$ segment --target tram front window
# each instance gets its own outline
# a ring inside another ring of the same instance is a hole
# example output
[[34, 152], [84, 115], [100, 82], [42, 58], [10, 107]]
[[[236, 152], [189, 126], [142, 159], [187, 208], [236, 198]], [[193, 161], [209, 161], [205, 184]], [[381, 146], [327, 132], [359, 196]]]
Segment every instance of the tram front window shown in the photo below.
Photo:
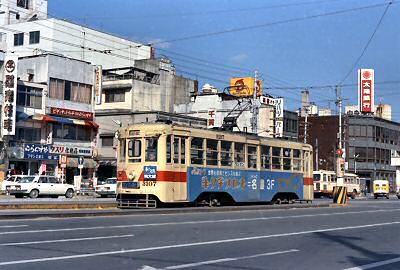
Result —
[[145, 157], [146, 162], [152, 162], [157, 161], [157, 154], [158, 138], [154, 137], [150, 137], [152, 138], [146, 138], [146, 153]]

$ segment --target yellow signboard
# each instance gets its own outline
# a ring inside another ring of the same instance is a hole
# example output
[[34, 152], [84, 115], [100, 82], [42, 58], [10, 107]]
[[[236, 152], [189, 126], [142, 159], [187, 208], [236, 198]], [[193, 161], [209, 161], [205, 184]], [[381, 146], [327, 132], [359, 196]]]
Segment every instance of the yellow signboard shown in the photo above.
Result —
[[[234, 96], [240, 97], [244, 97], [253, 96], [254, 90], [254, 78], [252, 77], [245, 77], [243, 78], [231, 78], [230, 89], [230, 94]], [[262, 82], [261, 80], [257, 80], [257, 96], [261, 96], [262, 94]]]

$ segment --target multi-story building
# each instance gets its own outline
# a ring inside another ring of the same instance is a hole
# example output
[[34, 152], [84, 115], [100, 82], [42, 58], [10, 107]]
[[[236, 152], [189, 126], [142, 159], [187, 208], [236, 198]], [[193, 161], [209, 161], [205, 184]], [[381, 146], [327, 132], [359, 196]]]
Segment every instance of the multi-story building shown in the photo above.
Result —
[[99, 132], [98, 154], [97, 159], [99, 163], [99, 177], [111, 177], [115, 172], [117, 139], [116, 141], [115, 134], [120, 127], [135, 123], [161, 121], [172, 120], [178, 123], [183, 123], [205, 127], [206, 123], [204, 119], [200, 119], [193, 117], [185, 117], [172, 114], [174, 109], [174, 104], [185, 104], [190, 103], [191, 97], [197, 93], [197, 81], [175, 75], [175, 70], [172, 64], [165, 59], [149, 59], [147, 60], [136, 60], [133, 66], [123, 68], [107, 69], [103, 69], [101, 99], [95, 106], [96, 120], [100, 127]]
[[[372, 181], [376, 179], [385, 179], [390, 181], [391, 188], [395, 189], [396, 168], [391, 165], [391, 150], [400, 151], [400, 123], [377, 117], [360, 115], [349, 114], [343, 116], [343, 143], [345, 150], [345, 158], [347, 171], [355, 173], [365, 180], [367, 187], [372, 187]], [[339, 116], [335, 115], [333, 116], [312, 116], [308, 117], [307, 142], [313, 145], [314, 151], [314, 169], [336, 170], [336, 156], [338, 145]], [[304, 129], [299, 129], [299, 138], [304, 139]], [[304, 117], [300, 121], [304, 127]]]
[[63, 20], [52, 18], [47, 18], [48, 6], [48, 0], [19, 0], [15, 1], [5, 0], [0, 0], [0, 50], [14, 53], [21, 57], [36, 55], [43, 53], [50, 52], [61, 54], [69, 58], [77, 59], [91, 63], [95, 65], [101, 65], [105, 68], [113, 68], [131, 66], [138, 59], [146, 59], [151, 58], [154, 52], [151, 46], [145, 45], [116, 36]]
[[48, 4], [48, 0], [18, 0], [14, 1], [6, 0], [0, 0], [0, 25], [7, 25], [12, 24], [38, 19], [47, 19]]
[[84, 177], [92, 177], [96, 164], [92, 158], [96, 141], [97, 125], [93, 120], [94, 111], [93, 98], [94, 66], [89, 63], [52, 54], [42, 54], [42, 55], [19, 58], [17, 67], [18, 71], [18, 82], [16, 100], [17, 107], [15, 136], [6, 136], [7, 161], [5, 166], [15, 173], [34, 174], [38, 173], [61, 174], [59, 163], [60, 156], [67, 156], [64, 173], [68, 182], [72, 183], [74, 176], [78, 175], [78, 157], [84, 157], [83, 172]]

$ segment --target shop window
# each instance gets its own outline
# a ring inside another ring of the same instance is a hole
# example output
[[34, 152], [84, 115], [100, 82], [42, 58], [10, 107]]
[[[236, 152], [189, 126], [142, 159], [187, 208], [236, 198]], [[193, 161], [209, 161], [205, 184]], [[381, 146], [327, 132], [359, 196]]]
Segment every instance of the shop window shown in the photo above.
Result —
[[40, 41], [40, 31], [33, 31], [29, 33], [29, 44], [38, 44]]
[[113, 147], [114, 137], [112, 136], [106, 136], [108, 137], [103, 137], [101, 138], [102, 142], [102, 147]]
[[221, 166], [232, 166], [232, 142], [225, 141], [221, 141]]
[[18, 34], [14, 34], [14, 46], [22, 46], [24, 42], [24, 33], [16, 33]]
[[146, 138], [145, 161], [148, 162], [152, 162], [157, 161], [158, 142], [158, 137], [153, 137], [149, 138]]
[[106, 90], [105, 91], [105, 102], [108, 103], [125, 102], [125, 95], [126, 89], [108, 89]]
[[214, 165], [214, 166], [218, 165], [218, 141], [216, 140], [207, 139], [207, 143], [206, 160], [206, 164], [209, 165]]
[[41, 138], [41, 129], [39, 128], [33, 128], [21, 127], [17, 127], [16, 130], [16, 136], [18, 141], [31, 142], [40, 142]]
[[90, 141], [91, 139], [91, 128], [86, 126], [75, 125], [56, 123], [54, 124], [53, 125], [53, 138], [68, 140], [77, 141]]
[[42, 89], [38, 88], [29, 87], [29, 86], [18, 85], [17, 90], [17, 105], [18, 105], [31, 108], [40, 109], [42, 108]]
[[191, 143], [191, 164], [194, 164], [203, 165], [204, 151], [203, 140], [205, 139], [199, 138], [192, 138]]
[[70, 101], [75, 102], [90, 104], [91, 102], [91, 85], [63, 80], [58, 79], [54, 78], [50, 78], [49, 97], [51, 98]]

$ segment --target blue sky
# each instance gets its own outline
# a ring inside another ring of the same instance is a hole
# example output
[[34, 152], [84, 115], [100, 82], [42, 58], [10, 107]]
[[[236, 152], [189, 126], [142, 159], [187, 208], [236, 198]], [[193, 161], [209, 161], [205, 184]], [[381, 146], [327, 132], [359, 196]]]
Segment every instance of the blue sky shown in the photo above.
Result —
[[[260, 0], [176, 0], [172, 1], [162, 0], [49, 0], [49, 15], [66, 19], [134, 40], [146, 43], [154, 43], [158, 53], [168, 56], [175, 64], [179, 73], [199, 80], [201, 85], [208, 82], [222, 89], [228, 85], [230, 77], [253, 75], [253, 71], [258, 69], [271, 95], [287, 97], [285, 109], [297, 109], [300, 105], [300, 87], [307, 86], [335, 85], [341, 82], [359, 56], [374, 30], [385, 9], [385, 5], [340, 14], [271, 25], [273, 23], [349, 9], [388, 3], [384, 0], [289, 0], [285, 1], [273, 0], [264, 1]], [[375, 82], [387, 82], [375, 86], [375, 104], [381, 102], [392, 104], [393, 116], [396, 120], [400, 120], [400, 111], [396, 105], [400, 100], [400, 10], [400, 3], [391, 5], [367, 50], [356, 67], [347, 78], [342, 89], [343, 97], [348, 99], [345, 103], [357, 103], [357, 68], [375, 68]], [[334, 108], [334, 88], [310, 88], [311, 100], [321, 106]], [[182, 38], [239, 28], [266, 24], [270, 25], [222, 34], [205, 36], [183, 40], [178, 40]], [[206, 61], [199, 62], [198, 58]]]

